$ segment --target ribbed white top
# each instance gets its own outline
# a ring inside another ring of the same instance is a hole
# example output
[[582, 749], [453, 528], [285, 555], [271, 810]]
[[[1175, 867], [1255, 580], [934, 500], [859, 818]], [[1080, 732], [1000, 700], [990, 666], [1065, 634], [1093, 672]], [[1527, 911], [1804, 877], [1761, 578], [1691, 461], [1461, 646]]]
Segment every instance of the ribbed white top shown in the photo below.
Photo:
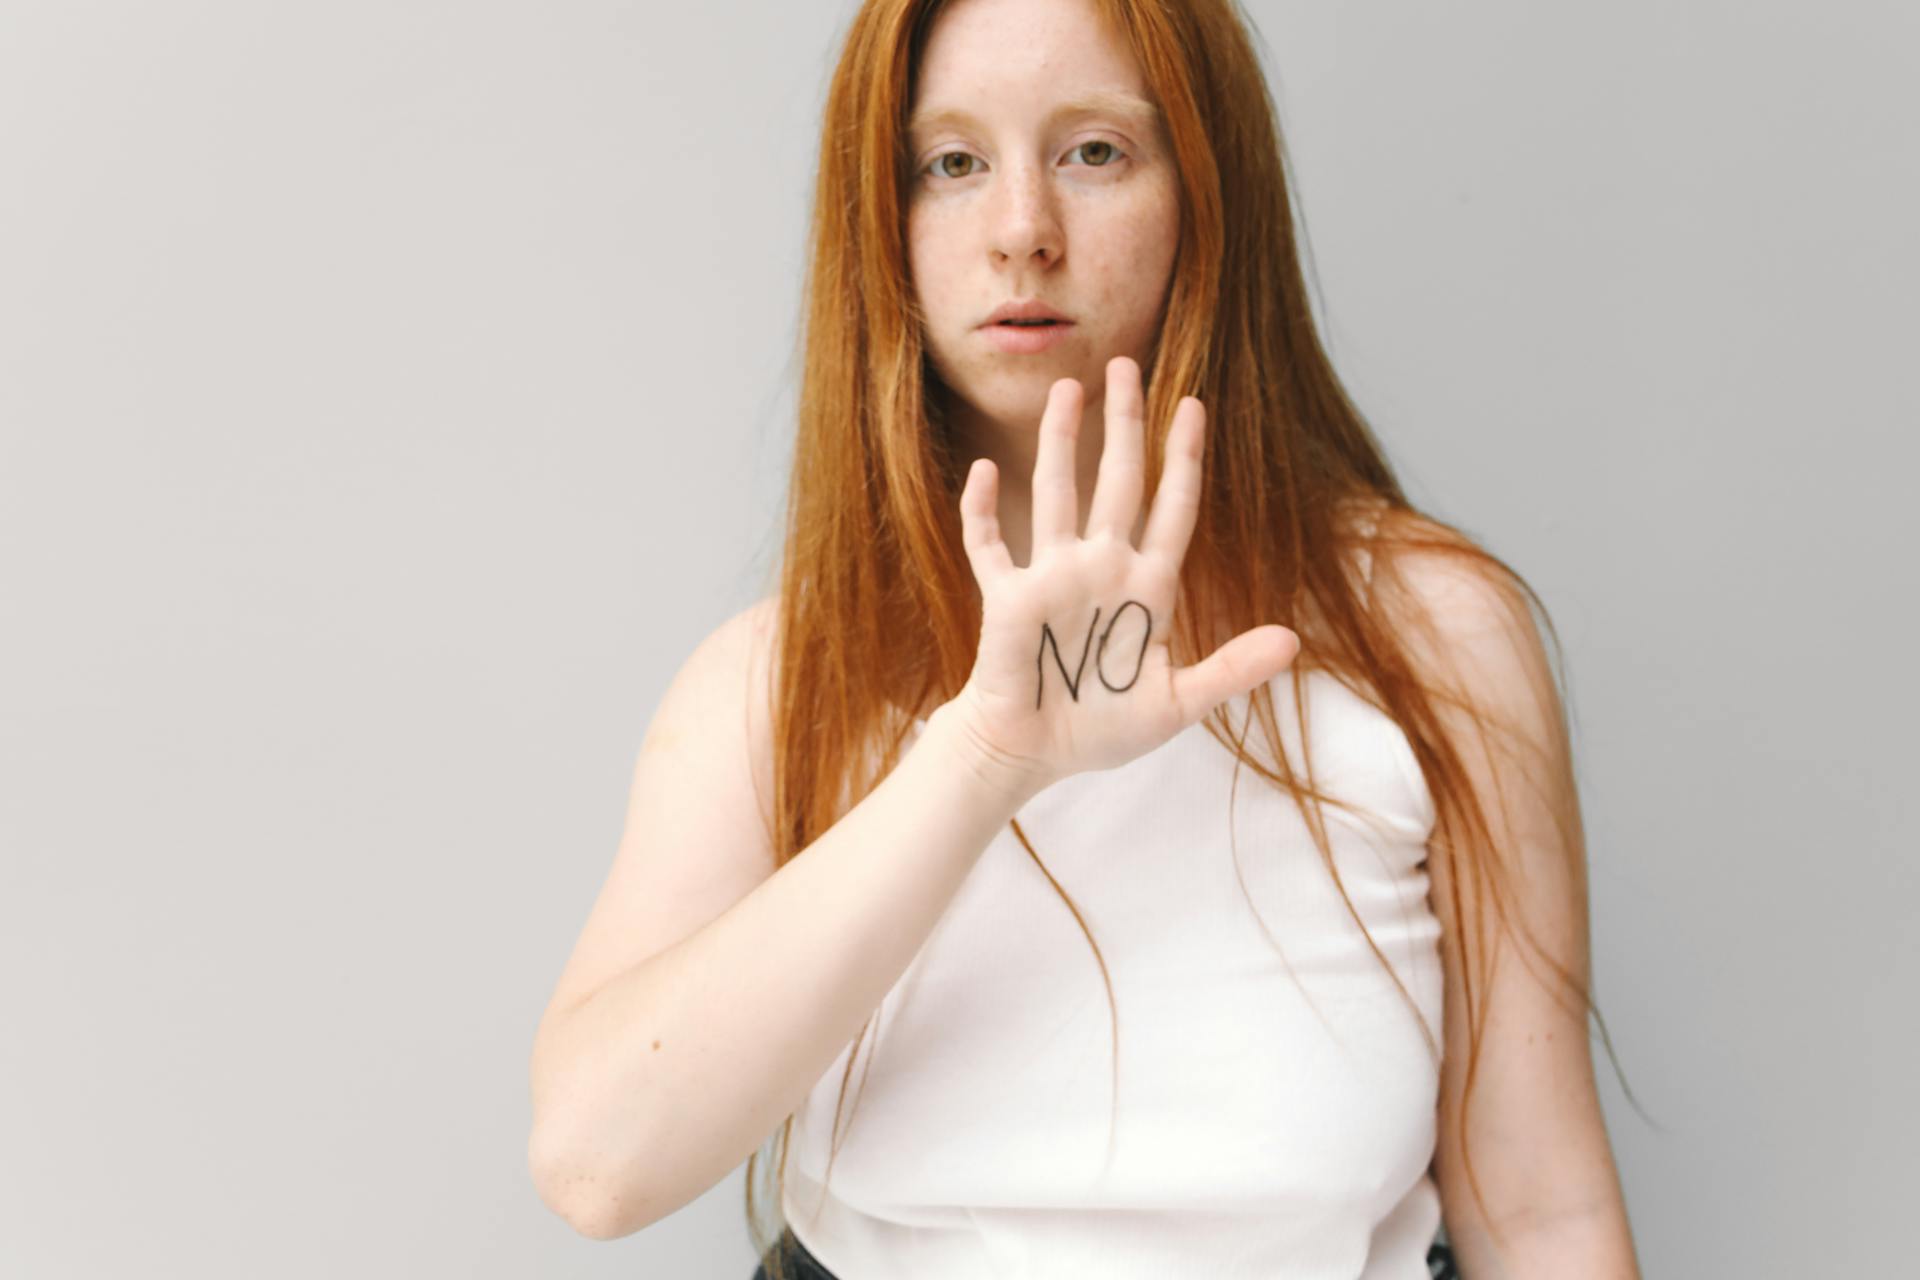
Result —
[[[1040, 857], [1079, 907], [1108, 964], [1118, 1016], [1117, 1094], [1114, 1087], [1109, 1006], [1093, 953], [1074, 918], [1009, 828], [998, 833], [882, 1006], [855, 1064], [829, 1185], [827, 1140], [851, 1043], [817, 1083], [796, 1118], [783, 1207], [794, 1234], [841, 1280], [1164, 1280], [1185, 1275], [1220, 1280], [1421, 1280], [1442, 1215], [1430, 1165], [1435, 1150], [1439, 1073], [1408, 1005], [1353, 922], [1295, 804], [1243, 766], [1228, 818], [1234, 759], [1198, 724], [1118, 769], [1074, 775], [1040, 793], [1017, 815]], [[1399, 726], [1322, 670], [1304, 677], [1317, 784], [1364, 812], [1324, 805], [1336, 865], [1354, 908], [1441, 1042], [1443, 982], [1425, 860], [1434, 804]], [[1269, 683], [1291, 765], [1303, 770], [1290, 671]], [[1233, 699], [1234, 724], [1245, 723], [1247, 698]]]

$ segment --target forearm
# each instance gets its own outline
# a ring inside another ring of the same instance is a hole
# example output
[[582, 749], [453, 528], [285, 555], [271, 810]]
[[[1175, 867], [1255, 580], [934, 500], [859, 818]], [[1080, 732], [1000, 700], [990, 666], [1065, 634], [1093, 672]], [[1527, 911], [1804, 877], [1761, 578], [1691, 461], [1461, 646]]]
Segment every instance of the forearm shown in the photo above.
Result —
[[1624, 1204], [1617, 1196], [1602, 1205], [1544, 1220], [1521, 1232], [1508, 1231], [1501, 1246], [1481, 1231], [1467, 1230], [1456, 1237], [1449, 1223], [1449, 1246], [1463, 1280], [1533, 1280], [1538, 1277], [1572, 1280], [1642, 1280]]
[[604, 1239], [627, 1234], [671, 1213], [717, 1183], [760, 1145], [840, 1054], [917, 953], [989, 841], [1029, 797], [1031, 788], [980, 760], [942, 707], [890, 774], [828, 831], [714, 921], [610, 982], [540, 1033], [534, 1067], [536, 1179], [546, 1202], [584, 1233]]

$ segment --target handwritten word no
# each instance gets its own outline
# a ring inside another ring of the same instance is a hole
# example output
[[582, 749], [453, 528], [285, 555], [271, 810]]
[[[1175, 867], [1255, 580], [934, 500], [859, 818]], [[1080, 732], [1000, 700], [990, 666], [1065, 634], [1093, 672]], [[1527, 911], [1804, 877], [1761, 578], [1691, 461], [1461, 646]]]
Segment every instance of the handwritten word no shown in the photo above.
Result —
[[[1040, 709], [1044, 687], [1044, 660], [1047, 650], [1051, 645], [1057, 666], [1073, 700], [1079, 701], [1079, 690], [1089, 652], [1093, 653], [1096, 673], [1105, 687], [1114, 692], [1123, 692], [1132, 687], [1141, 671], [1147, 646], [1152, 633], [1152, 616], [1146, 606], [1135, 600], [1128, 600], [1114, 613], [1100, 633], [1097, 650], [1093, 647], [1094, 631], [1099, 623], [1100, 609], [1096, 607], [1079, 660], [1072, 674], [1068, 673], [1056, 638], [1049, 625], [1043, 622], [1039, 653], [1036, 658], [1037, 673], [1036, 710]], [[1122, 684], [1111, 681], [1104, 669], [1105, 654], [1115, 626], [1130, 607], [1139, 609], [1146, 619], [1138, 652], [1134, 655], [1132, 672]]]

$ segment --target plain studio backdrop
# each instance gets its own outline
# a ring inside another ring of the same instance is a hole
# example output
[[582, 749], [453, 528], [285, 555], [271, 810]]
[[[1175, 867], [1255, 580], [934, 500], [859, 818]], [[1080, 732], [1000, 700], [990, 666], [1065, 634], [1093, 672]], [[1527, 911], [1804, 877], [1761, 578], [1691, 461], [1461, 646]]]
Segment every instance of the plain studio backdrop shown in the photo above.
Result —
[[[699, 638], [762, 592], [791, 445], [803, 239], [824, 87], [854, 0], [802, 4], [34, 2], [0, 4], [0, 753], [0, 972], [4, 978], [0, 1273], [10, 1277], [747, 1277], [752, 1267], [739, 1171], [656, 1227], [610, 1243], [581, 1238], [540, 1204], [525, 1166], [531, 1033], [617, 843], [634, 754], [662, 690]], [[1332, 354], [1420, 504], [1472, 532], [1538, 586], [1566, 643], [1590, 863], [1596, 993], [1641, 1116], [1596, 1039], [1596, 1072], [1647, 1276], [1901, 1275], [1912, 1269], [1916, 956], [1911, 568], [1914, 468], [1920, 22], [1912, 5], [1640, 1], [1595, 5], [1254, 2]]]

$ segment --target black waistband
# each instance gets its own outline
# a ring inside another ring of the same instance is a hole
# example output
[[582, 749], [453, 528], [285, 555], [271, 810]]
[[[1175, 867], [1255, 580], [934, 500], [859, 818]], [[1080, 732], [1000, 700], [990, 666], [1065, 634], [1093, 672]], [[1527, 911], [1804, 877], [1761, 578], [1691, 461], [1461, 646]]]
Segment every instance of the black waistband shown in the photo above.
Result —
[[[789, 1226], [775, 1243], [772, 1252], [778, 1252], [784, 1261], [787, 1280], [839, 1280], [836, 1276], [815, 1258], [796, 1237]], [[753, 1280], [770, 1280], [767, 1263], [764, 1258], [754, 1274]]]
[[[787, 1280], [837, 1280], [836, 1276], [814, 1257], [789, 1229], [785, 1229], [773, 1248], [784, 1255]], [[1437, 1240], [1429, 1248], [1427, 1262], [1432, 1280], [1460, 1280], [1448, 1243]], [[752, 1280], [771, 1280], [764, 1259], [754, 1275]]]

